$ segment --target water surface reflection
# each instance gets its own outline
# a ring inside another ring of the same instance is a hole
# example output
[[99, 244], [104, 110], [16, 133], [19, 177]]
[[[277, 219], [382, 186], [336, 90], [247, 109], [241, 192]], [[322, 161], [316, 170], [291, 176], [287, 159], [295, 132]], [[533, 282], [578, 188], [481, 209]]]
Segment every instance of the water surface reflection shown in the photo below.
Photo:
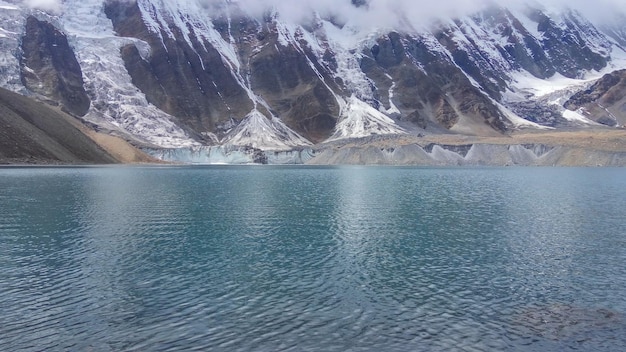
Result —
[[117, 168], [0, 169], [0, 345], [11, 350], [321, 350], [332, 351], [399, 350], [615, 350], [626, 343], [624, 289], [626, 285], [626, 199], [621, 195], [626, 183], [622, 169], [459, 169], [351, 167], [174, 167], [160, 168]]

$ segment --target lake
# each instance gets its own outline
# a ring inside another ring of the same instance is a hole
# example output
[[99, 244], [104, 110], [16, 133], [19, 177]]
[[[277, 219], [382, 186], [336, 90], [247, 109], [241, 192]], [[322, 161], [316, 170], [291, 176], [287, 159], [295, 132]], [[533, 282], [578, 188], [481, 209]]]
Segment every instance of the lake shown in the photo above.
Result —
[[0, 349], [10, 351], [145, 351], [212, 350], [221, 351], [617, 351], [626, 346], [626, 168], [491, 168], [200, 166], [169, 167], [0, 168]]

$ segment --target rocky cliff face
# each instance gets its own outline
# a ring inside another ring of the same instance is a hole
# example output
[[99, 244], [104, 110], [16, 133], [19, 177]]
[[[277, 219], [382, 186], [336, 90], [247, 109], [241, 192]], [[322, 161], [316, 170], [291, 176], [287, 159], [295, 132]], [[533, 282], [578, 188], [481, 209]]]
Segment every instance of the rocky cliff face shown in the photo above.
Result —
[[[180, 28], [164, 23], [165, 28], [157, 31], [148, 29], [144, 16], [151, 16], [147, 13], [142, 13], [137, 2], [112, 1], [105, 4], [105, 12], [110, 19], [117, 34], [124, 37], [133, 37], [148, 43], [150, 52], [149, 57], [143, 57], [134, 44], [125, 45], [120, 50], [125, 66], [135, 85], [145, 94], [148, 101], [167, 113], [176, 117], [179, 122], [189, 133], [203, 142], [210, 143], [209, 133], [218, 132], [221, 126], [234, 117], [242, 118], [252, 109], [253, 104], [246, 92], [235, 80], [228, 65], [213, 46], [202, 37], [203, 33], [196, 33], [195, 29]], [[183, 16], [178, 13], [165, 13], [166, 16]], [[175, 23], [181, 19], [169, 18], [168, 20]], [[154, 20], [158, 19], [159, 13], [153, 12]]]
[[[270, 16], [258, 22], [239, 13], [234, 19], [223, 16], [217, 18], [211, 23], [185, 24], [187, 14], [175, 10], [165, 13], [166, 18], [161, 18], [161, 13], [151, 12], [147, 2], [130, 3], [121, 1], [113, 1], [106, 4], [105, 11], [119, 35], [140, 39], [150, 44], [150, 57], [142, 58], [135, 45], [126, 45], [121, 51], [126, 67], [134, 82], [153, 104], [177, 118], [191, 131], [205, 131], [221, 140], [253, 110], [257, 110], [266, 117], [279, 116], [290, 126], [307, 138], [316, 142], [328, 138], [332, 132], [339, 109], [333, 95], [339, 88], [331, 81], [332, 88], [318, 77], [321, 67], [314, 55], [302, 47], [280, 43], [276, 20]], [[229, 45], [233, 50], [231, 58], [218, 50], [220, 45]], [[151, 20], [168, 29], [155, 31], [148, 27]], [[180, 23], [187, 28], [175, 27]]]
[[364, 49], [360, 67], [376, 87], [383, 88], [375, 91], [377, 99], [388, 112], [394, 105], [401, 120], [411, 122], [423, 129], [433, 125], [447, 129], [455, 129], [462, 120], [469, 120], [475, 129], [485, 124], [497, 131], [505, 131], [505, 119], [492, 102], [478, 87], [474, 86], [470, 80], [451, 58], [443, 51], [439, 43], [431, 37], [417, 37], [393, 32], [378, 39], [372, 47]]
[[546, 73], [550, 74], [552, 69], [568, 78], [577, 78], [589, 70], [600, 70], [607, 65], [612, 44], [593, 26], [578, 13], [573, 11], [567, 11], [557, 20], [551, 18], [541, 11], [537, 10], [529, 10], [529, 19], [537, 23], [537, 30], [542, 34], [541, 45], [549, 59], [550, 67]]
[[[18, 1], [0, 8], [0, 28], [10, 28], [7, 18], [23, 17], [23, 34], [0, 36], [0, 47], [9, 48], [14, 44], [24, 89], [45, 97], [102, 128], [162, 147], [205, 145], [243, 146], [264, 149], [290, 149], [330, 140], [385, 134], [453, 133], [494, 136], [519, 127], [566, 126], [608, 121], [601, 111], [588, 109], [587, 115], [565, 111], [563, 103], [594, 76], [626, 66], [626, 52], [622, 49], [623, 31], [617, 26], [600, 30], [577, 11], [552, 12], [536, 7], [488, 7], [469, 15], [443, 20], [419, 27], [405, 18], [407, 24], [394, 28], [378, 29], [329, 14], [315, 13], [294, 22], [272, 9], [259, 13], [240, 7], [238, 2], [217, 2], [148, 0], [66, 0], [61, 14], [47, 14], [26, 8]], [[10, 88], [13, 61], [0, 62], [4, 85]], [[370, 11], [367, 1], [350, 2], [359, 11]], [[614, 91], [612, 101], [619, 101], [624, 93]], [[583, 105], [570, 102], [567, 107], [578, 111]]]
[[626, 70], [620, 70], [609, 74], [605, 75], [589, 88], [579, 92], [572, 96], [564, 105], [568, 109], [574, 111], [578, 111], [583, 115], [588, 117], [601, 124], [614, 127], [626, 125]]
[[33, 16], [27, 16], [24, 34], [21, 40], [21, 47], [22, 55], [20, 59], [21, 78], [26, 88], [51, 100], [61, 105], [63, 109], [72, 114], [82, 116], [86, 114], [90, 106], [90, 101], [84, 88], [81, 68], [69, 43], [65, 34], [48, 22], [40, 20]]

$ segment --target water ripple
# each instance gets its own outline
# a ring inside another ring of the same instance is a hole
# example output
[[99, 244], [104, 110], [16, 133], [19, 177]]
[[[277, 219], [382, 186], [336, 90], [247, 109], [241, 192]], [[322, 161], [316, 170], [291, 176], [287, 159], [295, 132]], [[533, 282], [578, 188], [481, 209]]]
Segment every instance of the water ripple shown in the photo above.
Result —
[[184, 350], [275, 351], [405, 351], [582, 350], [610, 351], [626, 345], [625, 288], [626, 199], [616, 196], [626, 185], [622, 170], [516, 169], [327, 168], [190, 168], [0, 169], [0, 345], [2, 349], [30, 351], [81, 350], [111, 351]]

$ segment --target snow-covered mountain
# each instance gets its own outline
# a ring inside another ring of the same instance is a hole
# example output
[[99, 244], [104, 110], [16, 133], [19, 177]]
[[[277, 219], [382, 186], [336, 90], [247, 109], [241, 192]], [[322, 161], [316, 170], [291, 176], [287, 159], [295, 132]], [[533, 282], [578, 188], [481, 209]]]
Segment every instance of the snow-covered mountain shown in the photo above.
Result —
[[[315, 11], [296, 19], [282, 15], [275, 7], [255, 11], [234, 0], [65, 0], [61, 2], [0, 0], [0, 87], [44, 99], [110, 133], [159, 147], [197, 147], [201, 145], [243, 146], [269, 150], [286, 150], [322, 142], [384, 134], [413, 134], [435, 132], [451, 132], [476, 135], [497, 135], [511, 129], [591, 125], [608, 121], [606, 116], [578, 106], [571, 111], [564, 107], [572, 95], [587, 88], [603, 75], [626, 67], [626, 28], [615, 25], [596, 26], [580, 12], [572, 9], [548, 9], [537, 5], [508, 8], [492, 4], [469, 14], [420, 22], [399, 15], [398, 26], [383, 25]], [[612, 107], [611, 126], [626, 124], [626, 107]], [[347, 1], [357, 11], [367, 11], [368, 1]]]

